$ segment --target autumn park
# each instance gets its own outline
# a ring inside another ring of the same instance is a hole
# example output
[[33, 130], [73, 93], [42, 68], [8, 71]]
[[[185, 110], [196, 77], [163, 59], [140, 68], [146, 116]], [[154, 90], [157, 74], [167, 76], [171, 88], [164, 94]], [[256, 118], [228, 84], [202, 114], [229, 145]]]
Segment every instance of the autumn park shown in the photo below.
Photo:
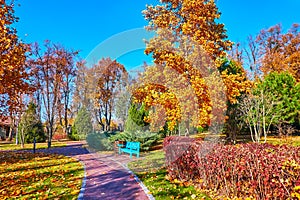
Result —
[[134, 77], [129, 72], [127, 66], [112, 57], [101, 57], [90, 66], [80, 55], [79, 51], [54, 42], [49, 38], [43, 42], [26, 43], [18, 35], [17, 26], [19, 19], [15, 12], [15, 1], [1, 0], [0, 15], [0, 199], [201, 199], [281, 199], [285, 200], [300, 199], [300, 24], [295, 23], [288, 29], [283, 29], [279, 23], [261, 30], [255, 35], [249, 35], [248, 39], [239, 43], [228, 40], [226, 24], [220, 22], [221, 11], [213, 0], [161, 0], [158, 5], [145, 5], [142, 15], [147, 24], [144, 31], [156, 33], [149, 39], [145, 40], [144, 54], [151, 58], [152, 64], [144, 63]]

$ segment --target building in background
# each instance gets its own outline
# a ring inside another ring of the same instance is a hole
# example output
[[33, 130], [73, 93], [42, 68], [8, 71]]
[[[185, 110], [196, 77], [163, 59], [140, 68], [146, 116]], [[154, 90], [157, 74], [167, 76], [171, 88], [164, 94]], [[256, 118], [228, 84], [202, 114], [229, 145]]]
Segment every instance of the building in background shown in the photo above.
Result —
[[11, 118], [8, 118], [4, 119], [0, 119], [0, 140], [4, 140], [9, 137], [10, 128], [11, 122]]

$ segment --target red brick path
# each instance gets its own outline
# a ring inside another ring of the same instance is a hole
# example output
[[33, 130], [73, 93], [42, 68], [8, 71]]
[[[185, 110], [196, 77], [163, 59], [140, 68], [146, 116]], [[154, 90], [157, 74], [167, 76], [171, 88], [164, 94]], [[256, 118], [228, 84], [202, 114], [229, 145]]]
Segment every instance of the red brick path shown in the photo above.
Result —
[[65, 155], [74, 157], [81, 161], [85, 165], [86, 175], [85, 184], [79, 197], [79, 199], [90, 200], [88, 199], [111, 200], [145, 200], [150, 198], [146, 194], [142, 188], [139, 183], [137, 183], [132, 174], [121, 165], [129, 161], [129, 155], [122, 155], [102, 154], [100, 155], [96, 153], [90, 152], [85, 148], [82, 147], [82, 143], [70, 143], [67, 147], [59, 148], [55, 148], [48, 150], [52, 153], [57, 153]]

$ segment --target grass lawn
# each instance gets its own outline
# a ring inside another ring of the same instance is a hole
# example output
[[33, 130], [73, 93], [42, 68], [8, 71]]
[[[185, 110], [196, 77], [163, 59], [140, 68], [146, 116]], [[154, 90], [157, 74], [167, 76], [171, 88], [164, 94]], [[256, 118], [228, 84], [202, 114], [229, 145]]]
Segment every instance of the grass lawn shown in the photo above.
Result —
[[267, 142], [273, 144], [281, 144], [279, 145], [285, 144], [295, 146], [300, 146], [300, 136], [291, 136], [279, 138], [280, 137], [274, 137], [268, 136], [267, 138]]
[[[282, 138], [275, 136], [267, 136], [267, 143], [270, 143], [275, 145], [280, 144], [278, 145], [283, 145], [283, 144], [295, 146], [300, 146], [300, 136], [290, 136], [284, 137], [286, 136], [280, 137]], [[215, 137], [224, 138], [227, 136], [224, 134], [215, 135], [213, 136], [209, 135], [209, 133], [202, 133], [200, 134], [192, 135], [189, 137], [196, 138], [204, 138]], [[238, 140], [238, 144], [240, 142], [252, 142], [250, 135], [237, 135]], [[261, 141], [262, 144], [264, 140], [264, 139], [262, 136]], [[246, 137], [244, 138], [241, 137]]]
[[[33, 149], [33, 144], [24, 144], [24, 148], [22, 149], [20, 144], [16, 145], [15, 143], [0, 143], [0, 150], [29, 150]], [[52, 142], [51, 147], [61, 147], [66, 146], [66, 142]], [[44, 149], [48, 147], [48, 144], [46, 143], [36, 143], [36, 149]]]
[[167, 173], [164, 167], [164, 154], [162, 150], [157, 150], [149, 153], [142, 154], [143, 159], [140, 159], [129, 163], [128, 166], [140, 179], [146, 186], [150, 191], [153, 196], [158, 200], [177, 199], [211, 199], [206, 195], [198, 191], [192, 186], [185, 186], [181, 184], [177, 184], [169, 182], [166, 178]]
[[77, 199], [81, 187], [84, 171], [82, 164], [74, 159], [60, 155], [40, 153], [33, 154], [28, 152], [12, 151], [0, 152], [0, 199]]

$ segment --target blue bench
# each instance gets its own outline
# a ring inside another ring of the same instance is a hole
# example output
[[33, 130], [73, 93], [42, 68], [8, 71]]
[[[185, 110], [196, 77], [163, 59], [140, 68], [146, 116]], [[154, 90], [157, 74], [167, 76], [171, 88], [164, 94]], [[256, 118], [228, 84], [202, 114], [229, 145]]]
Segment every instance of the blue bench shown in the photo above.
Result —
[[119, 150], [119, 154], [124, 153], [122, 152], [127, 153], [131, 154], [130, 155], [130, 158], [132, 158], [132, 154], [136, 154], [137, 159], [139, 157], [140, 147], [140, 142], [134, 142], [126, 141], [126, 143], [125, 147], [120, 147]]

